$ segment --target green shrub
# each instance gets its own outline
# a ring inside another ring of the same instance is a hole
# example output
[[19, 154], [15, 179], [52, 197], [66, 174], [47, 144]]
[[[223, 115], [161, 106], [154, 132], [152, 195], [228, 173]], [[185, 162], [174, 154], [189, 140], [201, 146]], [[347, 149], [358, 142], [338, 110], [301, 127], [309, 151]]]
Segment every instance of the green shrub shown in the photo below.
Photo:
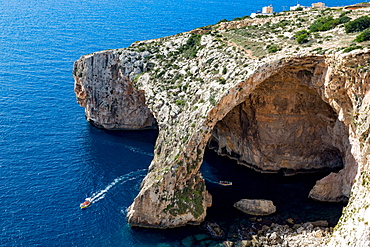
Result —
[[137, 83], [139, 79], [142, 74], [141, 72], [140, 74], [138, 74], [134, 77], [133, 82], [136, 83]]
[[228, 20], [226, 19], [222, 19], [220, 20], [215, 24], [219, 24], [223, 22], [228, 22]]
[[345, 24], [345, 29], [346, 33], [360, 32], [370, 27], [370, 17], [366, 16], [363, 16], [356, 19]]
[[145, 47], [141, 46], [143, 47], [139, 47], [138, 51], [141, 52], [143, 52], [147, 50], [148, 49], [144, 46]]
[[212, 94], [209, 98], [210, 103], [214, 106], [216, 105], [216, 101], [214, 96]]
[[332, 29], [336, 27], [336, 26], [340, 24], [340, 20], [338, 19], [333, 19], [332, 15], [327, 17], [321, 17], [311, 24], [310, 28], [309, 28], [311, 32], [323, 31], [327, 31]]
[[308, 40], [309, 34], [307, 30], [302, 30], [297, 32], [296, 32], [295, 36], [294, 36], [298, 43], [301, 44], [306, 43], [310, 40]]
[[365, 41], [370, 40], [370, 28], [369, 28], [365, 30], [359, 35], [358, 35], [354, 41], [357, 42], [361, 42]]
[[325, 23], [320, 27], [319, 31], [327, 31], [333, 29], [338, 25], [340, 24], [339, 19], [335, 19], [331, 20]]
[[341, 24], [348, 23], [351, 19], [351, 18], [347, 16], [343, 16], [339, 18], [339, 23]]
[[270, 53], [274, 53], [281, 50], [281, 48], [277, 45], [272, 45], [268, 47], [268, 52]]
[[357, 49], [361, 49], [364, 47], [360, 46], [351, 46], [344, 49], [345, 54], [346, 53]]
[[182, 53], [185, 58], [195, 58], [197, 53], [202, 47], [200, 44], [201, 38], [202, 36], [198, 34], [192, 34], [187, 41], [187, 43], [181, 47], [180, 46], [179, 52]]
[[226, 84], [226, 79], [222, 77], [221, 76], [218, 80], [220, 84]]
[[232, 20], [233, 21], [237, 21], [241, 20], [248, 19], [251, 17], [249, 16], [244, 16], [242, 17], [237, 17]]
[[184, 101], [186, 100], [180, 99], [179, 99], [175, 101], [175, 104], [179, 106], [184, 106], [186, 102]]

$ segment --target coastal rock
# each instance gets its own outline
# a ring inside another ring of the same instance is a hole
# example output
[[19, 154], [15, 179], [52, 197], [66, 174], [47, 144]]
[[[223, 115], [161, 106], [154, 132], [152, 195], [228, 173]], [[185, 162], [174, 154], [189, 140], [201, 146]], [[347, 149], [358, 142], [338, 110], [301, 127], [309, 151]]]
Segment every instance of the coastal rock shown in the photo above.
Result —
[[[343, 185], [342, 178], [339, 173], [330, 173], [329, 175], [318, 181], [316, 183], [312, 190], [311, 190], [309, 194], [309, 198], [320, 201], [335, 202], [344, 202], [348, 201], [348, 198], [343, 195], [342, 188]], [[334, 184], [338, 185], [335, 187], [331, 186]]]
[[313, 227], [313, 225], [309, 223], [303, 223], [305, 224], [300, 224], [295, 228], [291, 228], [286, 225], [273, 224], [269, 227], [264, 225], [264, 230], [257, 235], [253, 235], [252, 239], [252, 246], [262, 246], [260, 247], [269, 246], [292, 246], [296, 247], [307, 246], [326, 246], [326, 244], [329, 240], [332, 232], [332, 228], [326, 227]]
[[328, 221], [324, 220], [317, 220], [319, 221], [309, 222], [309, 223], [313, 225], [315, 227], [328, 227], [329, 225]]
[[[157, 125], [159, 132], [155, 146], [153, 159], [136, 197], [128, 209], [127, 220], [133, 226], [163, 228], [179, 227], [189, 224], [199, 224], [205, 220], [207, 208], [212, 205], [212, 197], [208, 192], [200, 168], [203, 162], [204, 150], [208, 145], [220, 154], [235, 159], [240, 163], [262, 172], [279, 172], [286, 175], [321, 170], [339, 170], [318, 182], [310, 194], [311, 199], [325, 201], [348, 201], [328, 246], [341, 246], [348, 242], [358, 246], [368, 246], [370, 242], [370, 208], [367, 204], [370, 200], [370, 117], [370, 63], [370, 50], [356, 46], [352, 52], [344, 44], [353, 42], [354, 34], [345, 34], [343, 25], [310, 39], [309, 45], [297, 43], [294, 39], [296, 28], [287, 28], [286, 23], [299, 23], [299, 29], [308, 28], [323, 12], [312, 11], [308, 13], [300, 13], [300, 19], [292, 12], [279, 16], [253, 20], [235, 21], [155, 40], [136, 42], [128, 48], [99, 52], [81, 57], [74, 65], [75, 90], [78, 102], [84, 106], [87, 120], [99, 127], [111, 129], [141, 129]], [[270, 53], [265, 43], [279, 46], [278, 51]], [[350, 12], [345, 14], [354, 19], [366, 12]], [[342, 11], [328, 10], [336, 19]], [[288, 246], [304, 246], [296, 243]], [[303, 239], [293, 240], [302, 243]], [[307, 238], [304, 234], [298, 238]]]
[[150, 65], [145, 62], [146, 53], [128, 52], [119, 52], [107, 51], [96, 53], [82, 57], [79, 61], [74, 64], [75, 92], [78, 103], [85, 108], [85, 115], [87, 120], [97, 127], [111, 130], [126, 129], [142, 129], [155, 127], [156, 123], [155, 119], [145, 102], [145, 96], [144, 91], [135, 88], [132, 81], [136, 75], [144, 72], [149, 69]]
[[234, 204], [234, 207], [243, 212], [251, 215], [260, 216], [264, 216], [272, 214], [276, 212], [276, 208], [272, 201], [268, 200], [260, 199], [242, 199]]

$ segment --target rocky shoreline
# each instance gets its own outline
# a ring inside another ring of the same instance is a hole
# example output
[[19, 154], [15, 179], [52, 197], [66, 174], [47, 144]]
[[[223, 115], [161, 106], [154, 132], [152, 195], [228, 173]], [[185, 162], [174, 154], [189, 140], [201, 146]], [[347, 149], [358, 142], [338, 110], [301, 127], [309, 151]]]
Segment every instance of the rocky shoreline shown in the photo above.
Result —
[[270, 227], [265, 225], [254, 235], [250, 235], [250, 239], [244, 240], [244, 239], [236, 242], [228, 241], [224, 242], [224, 245], [228, 247], [235, 246], [277, 246], [285, 247], [320, 246], [324, 246], [329, 240], [332, 233], [333, 229], [332, 227], [327, 227], [327, 221], [317, 221], [315, 222], [310, 222], [299, 224], [295, 224], [291, 226], [287, 225], [281, 225], [273, 223]]
[[[265, 225], [261, 218], [254, 218], [254, 223], [248, 227], [242, 224], [237, 224], [231, 227], [227, 234], [222, 237], [222, 239], [216, 236], [212, 236], [209, 231], [208, 234], [200, 234], [187, 237], [181, 241], [181, 245], [189, 247], [192, 246], [207, 246], [230, 247], [261, 247], [265, 246], [286, 247], [307, 247], [326, 246], [333, 232], [333, 227], [329, 227], [327, 221], [323, 220], [298, 224], [294, 224], [293, 219], [288, 219], [285, 225], [273, 223]], [[207, 230], [205, 226], [207, 222], [204, 225], [204, 230]]]

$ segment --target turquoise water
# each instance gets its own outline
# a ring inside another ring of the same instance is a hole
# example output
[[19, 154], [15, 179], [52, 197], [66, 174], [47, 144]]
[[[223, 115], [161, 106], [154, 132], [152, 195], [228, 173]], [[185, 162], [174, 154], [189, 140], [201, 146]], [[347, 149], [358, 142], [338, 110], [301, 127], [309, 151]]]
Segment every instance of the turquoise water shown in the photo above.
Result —
[[[71, 72], [74, 62], [82, 55], [101, 50], [126, 47], [135, 41], [166, 36], [214, 23], [221, 19], [231, 19], [249, 14], [272, 2], [266, 1], [247, 1], [237, 0], [227, 1], [183, 0], [179, 1], [161, 0], [154, 1], [146, 0], [129, 1], [125, 0], [66, 0], [62, 1], [48, 0], [0, 0], [0, 228], [0, 246], [155, 246], [161, 242], [180, 247], [183, 239], [190, 235], [205, 232], [197, 227], [188, 227], [177, 230], [162, 231], [130, 228], [125, 219], [126, 210], [138, 192], [140, 183], [152, 158], [152, 153], [157, 131], [110, 132], [97, 129], [86, 123], [83, 110], [76, 102], [73, 90], [73, 80]], [[218, 178], [220, 169], [212, 158], [202, 168], [211, 191], [223, 192], [211, 182]], [[217, 210], [223, 210], [223, 194], [219, 193], [221, 197], [215, 198], [216, 206], [210, 210], [210, 219], [217, 219]], [[86, 210], [79, 210], [79, 204], [87, 197], [94, 197], [94, 204]], [[273, 1], [277, 11], [282, 10], [282, 6], [296, 5], [296, 1]], [[355, 3], [357, 1], [341, 1], [342, 5]], [[233, 213], [225, 217], [230, 220], [239, 213]], [[332, 0], [325, 3], [333, 6], [337, 2]], [[301, 1], [301, 5], [310, 5], [310, 1]], [[289, 215], [289, 211], [282, 214]]]

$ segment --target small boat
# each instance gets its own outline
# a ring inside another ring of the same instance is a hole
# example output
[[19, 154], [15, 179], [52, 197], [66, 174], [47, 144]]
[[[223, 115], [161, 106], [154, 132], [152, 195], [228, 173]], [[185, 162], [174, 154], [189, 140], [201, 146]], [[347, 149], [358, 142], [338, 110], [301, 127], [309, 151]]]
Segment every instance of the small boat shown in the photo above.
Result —
[[80, 208], [83, 209], [89, 207], [91, 205], [91, 201], [87, 200], [86, 201], [80, 204]]
[[219, 184], [225, 186], [231, 186], [232, 184], [232, 182], [230, 181], [219, 181]]

